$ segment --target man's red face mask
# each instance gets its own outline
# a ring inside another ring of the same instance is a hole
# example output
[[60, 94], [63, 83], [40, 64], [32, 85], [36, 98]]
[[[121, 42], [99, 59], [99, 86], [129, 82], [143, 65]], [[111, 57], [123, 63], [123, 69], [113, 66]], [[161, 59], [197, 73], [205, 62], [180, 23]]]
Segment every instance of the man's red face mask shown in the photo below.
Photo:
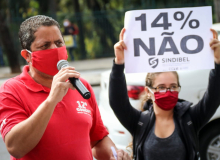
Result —
[[21, 53], [23, 57], [23, 53], [22, 52], [27, 52], [31, 53], [32, 66], [41, 72], [42, 72], [49, 75], [53, 76], [58, 73], [57, 64], [59, 60], [67, 60], [68, 56], [67, 51], [65, 46], [61, 47], [52, 49], [42, 50], [31, 52], [27, 50], [23, 50], [22, 49]]

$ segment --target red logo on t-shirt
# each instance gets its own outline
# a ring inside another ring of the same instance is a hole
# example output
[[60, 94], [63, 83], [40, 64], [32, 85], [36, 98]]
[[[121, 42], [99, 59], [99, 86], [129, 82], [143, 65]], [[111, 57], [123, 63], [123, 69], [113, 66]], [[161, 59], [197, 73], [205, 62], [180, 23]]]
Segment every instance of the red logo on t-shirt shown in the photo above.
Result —
[[87, 104], [86, 102], [80, 101], [82, 102], [78, 101], [77, 100], [78, 106], [78, 107], [77, 109], [76, 107], [77, 113], [82, 113], [86, 114], [91, 115], [91, 111], [90, 110], [86, 108]]

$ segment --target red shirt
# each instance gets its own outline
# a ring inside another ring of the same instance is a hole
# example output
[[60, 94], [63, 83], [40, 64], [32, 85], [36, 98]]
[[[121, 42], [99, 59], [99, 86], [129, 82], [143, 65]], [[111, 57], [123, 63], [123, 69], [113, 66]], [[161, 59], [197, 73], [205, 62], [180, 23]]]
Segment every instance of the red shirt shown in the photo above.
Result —
[[[77, 90], [73, 90], [69, 89], [66, 95], [64, 96], [62, 101], [58, 103], [49, 122], [44, 134], [39, 142], [34, 149], [24, 156], [21, 160], [93, 160], [90, 144], [91, 141], [96, 141], [101, 139], [108, 134], [108, 133], [103, 124], [92, 88], [84, 79], [80, 79], [91, 93], [91, 98], [87, 100], [80, 95]], [[0, 128], [3, 139], [7, 133], [11, 130], [12, 127], [31, 116], [38, 107], [47, 97], [49, 95], [50, 89], [35, 82], [28, 73], [29, 69], [29, 66], [25, 66], [22, 74], [5, 82], [0, 89]], [[11, 156], [11, 160], [15, 160], [15, 158]]]

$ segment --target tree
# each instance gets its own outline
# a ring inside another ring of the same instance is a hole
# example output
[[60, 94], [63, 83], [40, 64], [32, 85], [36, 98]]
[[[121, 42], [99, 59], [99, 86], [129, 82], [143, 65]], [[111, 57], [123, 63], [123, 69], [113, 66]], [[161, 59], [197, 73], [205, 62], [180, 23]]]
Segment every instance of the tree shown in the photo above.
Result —
[[78, 0], [73, 0], [73, 4], [75, 13], [75, 16], [78, 17], [77, 26], [78, 24], [79, 30], [79, 37], [81, 52], [81, 59], [85, 59], [86, 57], [87, 52], [86, 54], [86, 52], [84, 38], [84, 31], [82, 17], [82, 13], [80, 9], [80, 6]]
[[56, 15], [57, 9], [58, 0], [37, 0], [39, 4], [40, 8], [39, 6], [39, 13], [42, 14], [47, 14], [51, 16], [55, 19], [56, 19]]
[[0, 1], [0, 35], [1, 40], [5, 50], [11, 71], [11, 73], [19, 73], [21, 72], [20, 67], [18, 56], [19, 55], [16, 51], [11, 37], [9, 28], [6, 23], [6, 17], [8, 17], [7, 13], [8, 14], [9, 13], [8, 8], [7, 1]]
[[[114, 44], [118, 41], [117, 40], [114, 35], [115, 31], [114, 27], [112, 25], [108, 19], [107, 16], [107, 12], [100, 12], [105, 9], [105, 8], [102, 9], [100, 5], [97, 0], [86, 0], [87, 5], [90, 10], [91, 8], [92, 13], [94, 17], [94, 24], [96, 27], [96, 31], [97, 33], [100, 37], [100, 44], [102, 44], [104, 49], [103, 52], [108, 51], [113, 51], [113, 49], [112, 45], [109, 45], [107, 39], [110, 38], [110, 39], [113, 45]], [[108, 3], [110, 1], [106, 0], [104, 2], [104, 3]], [[107, 28], [109, 29], [106, 29]]]

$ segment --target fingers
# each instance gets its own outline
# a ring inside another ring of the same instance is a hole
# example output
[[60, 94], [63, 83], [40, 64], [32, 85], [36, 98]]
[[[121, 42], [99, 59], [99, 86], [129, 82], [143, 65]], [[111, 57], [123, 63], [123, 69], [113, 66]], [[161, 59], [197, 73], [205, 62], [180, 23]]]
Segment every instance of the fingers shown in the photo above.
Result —
[[73, 90], [77, 89], [72, 85], [70, 81], [69, 80], [65, 83], [69, 83], [69, 88], [71, 88]]
[[124, 35], [125, 31], [125, 28], [123, 28], [120, 33], [119, 37], [119, 41], [123, 40]]
[[216, 43], [210, 46], [212, 50], [213, 49], [214, 50], [216, 48], [220, 46], [220, 42], [219, 42], [217, 43]]
[[126, 51], [127, 48], [123, 40], [118, 43], [124, 48], [122, 49], [125, 49]]
[[216, 39], [212, 39], [209, 44], [210, 44], [210, 47], [215, 44], [219, 43], [220, 42]]
[[79, 78], [80, 77], [80, 73], [72, 69], [64, 68], [60, 70], [57, 75], [55, 75], [54, 79], [59, 79], [59, 81], [64, 82], [69, 78], [72, 77]]
[[114, 46], [115, 50], [123, 50], [123, 47], [118, 43], [117, 42]]
[[220, 41], [216, 39], [212, 39], [210, 43], [210, 47], [213, 49], [219, 46], [220, 45]]
[[66, 70], [70, 70], [74, 71], [76, 69], [73, 67], [67, 67], [63, 68], [56, 74], [59, 75], [66, 71]]
[[212, 31], [213, 35], [213, 39], [218, 39], [218, 35], [217, 31], [213, 30], [215, 29], [209, 29]]
[[58, 101], [58, 102], [62, 100], [63, 96], [67, 93], [68, 89], [71, 88], [72, 84], [67, 82], [58, 82], [54, 84], [51, 88], [50, 94], [49, 95], [52, 100], [53, 98], [53, 101]]
[[75, 78], [79, 78], [80, 76], [81, 75], [77, 72], [72, 73], [66, 72], [58, 78], [61, 82], [64, 82], [68, 79], [74, 77]]
[[120, 39], [119, 42], [118, 42], [114, 45], [115, 57], [116, 57], [115, 59], [115, 63], [118, 64], [123, 64], [124, 62], [124, 50], [128, 49], [127, 48], [127, 47], [124, 42], [123, 40], [124, 32], [125, 34], [125, 29], [124, 27], [121, 31], [119, 38]]
[[74, 88], [70, 82], [58, 82], [58, 85], [61, 89], [62, 87], [64, 91], [65, 90], [69, 88], [72, 88], [70, 89]]
[[56, 82], [58, 86], [64, 88], [72, 88], [70, 89], [75, 90], [75, 88], [70, 82], [68, 79], [71, 77], [78, 78], [80, 77], [80, 73], [74, 70], [76, 69], [73, 67], [66, 67], [64, 68], [63, 68], [55, 75], [53, 79], [53, 83], [56, 84]]
[[115, 47], [113, 48], [118, 49], [122, 51], [125, 49], [127, 49], [127, 48], [123, 40], [120, 41], [113, 46]]
[[117, 160], [131, 160], [130, 155], [129, 157], [128, 153], [123, 150], [117, 150]]
[[118, 150], [117, 153], [117, 160], [123, 160], [123, 152], [120, 150]]

